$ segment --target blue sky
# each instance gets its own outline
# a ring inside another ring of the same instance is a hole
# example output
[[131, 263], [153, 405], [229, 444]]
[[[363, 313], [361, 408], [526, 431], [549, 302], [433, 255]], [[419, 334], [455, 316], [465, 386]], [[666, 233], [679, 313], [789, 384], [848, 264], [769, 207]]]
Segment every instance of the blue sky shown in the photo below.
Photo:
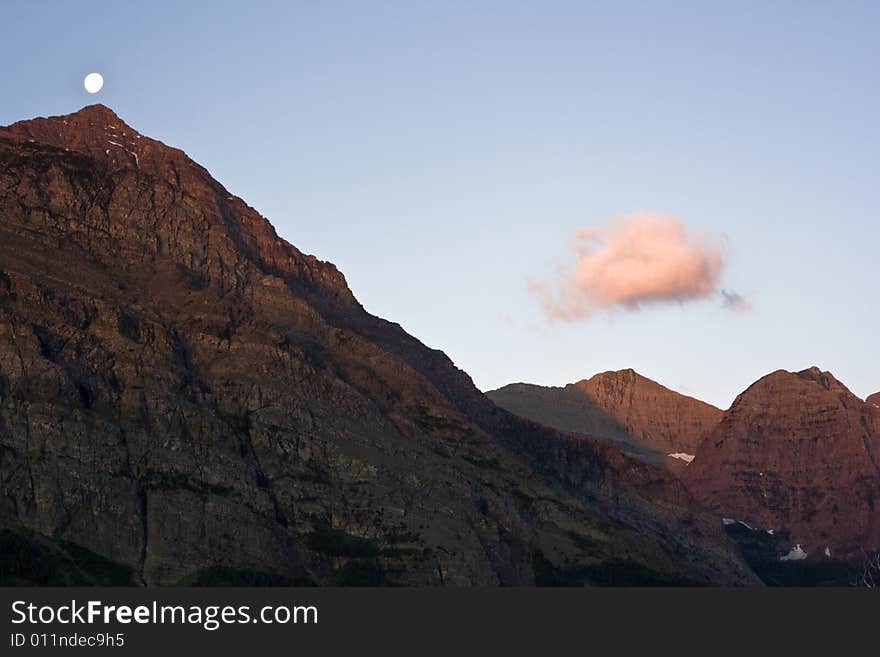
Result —
[[[724, 407], [754, 379], [777, 368], [800, 369], [814, 364], [832, 371], [861, 397], [880, 389], [878, 287], [880, 156], [880, 50], [876, 36], [880, 7], [877, 2], [487, 2], [65, 2], [2, 0], [4, 37], [0, 44], [0, 125], [35, 116], [67, 113], [92, 102], [104, 102], [140, 132], [180, 147], [271, 220], [281, 235], [305, 251], [336, 263], [367, 310], [400, 323], [429, 346], [442, 349], [485, 390], [516, 381], [560, 385], [609, 369], [632, 367], [662, 383]], [[549, 322], [525, 286], [527, 277], [544, 277], [568, 257], [573, 232], [637, 210], [675, 214], [695, 231], [727, 238], [727, 258], [720, 285], [746, 295], [754, 308], [744, 315], [722, 309], [718, 298], [598, 314], [577, 322]], [[104, 73], [106, 87], [94, 97], [82, 90], [82, 77], [92, 70]]]

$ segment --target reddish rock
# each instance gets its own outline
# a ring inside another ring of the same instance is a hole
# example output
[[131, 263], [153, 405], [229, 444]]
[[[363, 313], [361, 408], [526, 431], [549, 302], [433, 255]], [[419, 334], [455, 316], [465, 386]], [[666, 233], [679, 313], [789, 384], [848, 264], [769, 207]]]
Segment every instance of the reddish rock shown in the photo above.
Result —
[[[60, 553], [51, 563], [65, 563], [85, 549], [113, 562], [136, 583], [291, 581], [346, 584], [475, 585], [554, 583], [756, 583], [714, 517], [704, 512], [671, 474], [623, 456], [610, 445], [564, 436], [495, 407], [443, 353], [426, 347], [395, 324], [365, 313], [335, 266], [303, 253], [277, 236], [270, 224], [180, 151], [139, 134], [104, 106], [90, 106], [73, 115], [21, 122], [0, 130], [0, 515], [0, 544]], [[67, 573], [77, 582], [86, 576], [85, 564]]]
[[711, 405], [694, 398], [680, 394], [636, 373], [631, 369], [602, 373], [574, 385], [588, 395], [597, 405], [621, 424], [632, 435], [644, 444], [667, 453], [682, 453], [694, 455], [699, 444], [721, 419], [722, 411]]
[[880, 409], [880, 392], [868, 396], [865, 401], [869, 405], [875, 408]]
[[683, 473], [684, 484], [700, 501], [722, 514], [766, 528], [790, 530], [793, 543], [799, 543], [808, 553], [823, 554], [826, 546], [833, 557], [854, 557], [880, 548], [880, 423], [867, 406], [831, 375], [814, 367], [797, 373], [777, 371], [761, 379], [741, 394], [700, 448], [693, 463]]
[[[716, 426], [722, 415], [722, 411], [702, 401], [677, 393], [637, 373], [631, 369], [601, 373], [563, 388], [514, 384], [486, 393], [496, 404], [516, 414], [557, 429], [611, 440], [622, 446], [625, 451], [678, 472], [684, 468], [702, 440]], [[668, 456], [675, 453], [679, 458]]]

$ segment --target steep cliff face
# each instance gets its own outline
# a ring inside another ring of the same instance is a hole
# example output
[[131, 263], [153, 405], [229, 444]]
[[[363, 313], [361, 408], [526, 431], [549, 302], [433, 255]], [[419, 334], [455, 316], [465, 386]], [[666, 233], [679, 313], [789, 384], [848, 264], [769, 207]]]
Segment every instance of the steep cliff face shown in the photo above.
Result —
[[777, 371], [759, 380], [739, 396], [683, 475], [683, 481], [699, 500], [723, 514], [768, 528], [788, 530], [806, 552], [841, 557], [857, 557], [880, 547], [880, 423], [874, 413], [829, 373], [812, 368], [796, 373]]
[[714, 519], [699, 509], [678, 481], [603, 444], [564, 436], [497, 409], [442, 352], [428, 349], [397, 326], [364, 312], [337, 269], [279, 239], [270, 224], [180, 151], [139, 134], [104, 106], [91, 106], [71, 115], [21, 122], [0, 131], [0, 541], [55, 563], [72, 564], [75, 583], [93, 576], [74, 561], [85, 553], [115, 578], [149, 584], [220, 581], [430, 585], [694, 582], [741, 584], [756, 581]]
[[[559, 430], [604, 438], [615, 442], [627, 452], [650, 462], [663, 463], [678, 470], [683, 469], [701, 441], [716, 426], [723, 412], [711, 405], [675, 392], [629, 369], [598, 374], [591, 378], [560, 388], [514, 384], [486, 393], [496, 404], [517, 415], [528, 418]], [[669, 460], [668, 454], [677, 454], [679, 458]]]

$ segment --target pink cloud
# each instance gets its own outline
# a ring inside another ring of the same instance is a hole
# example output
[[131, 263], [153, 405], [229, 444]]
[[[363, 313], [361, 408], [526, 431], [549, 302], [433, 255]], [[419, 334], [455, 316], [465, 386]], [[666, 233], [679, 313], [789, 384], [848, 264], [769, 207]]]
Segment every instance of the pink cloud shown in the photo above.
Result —
[[[598, 230], [586, 229], [578, 230], [571, 241], [576, 260], [573, 268], [560, 270], [553, 285], [533, 280], [528, 281], [529, 291], [540, 300], [545, 311], [551, 318], [569, 321], [587, 317], [598, 310], [616, 308], [634, 310], [647, 303], [682, 302], [706, 298], [716, 294], [718, 281], [724, 265], [722, 240], [693, 236], [681, 220], [673, 216], [655, 213], [633, 214]], [[729, 292], [723, 305], [745, 311], [749, 306], [743, 297]]]

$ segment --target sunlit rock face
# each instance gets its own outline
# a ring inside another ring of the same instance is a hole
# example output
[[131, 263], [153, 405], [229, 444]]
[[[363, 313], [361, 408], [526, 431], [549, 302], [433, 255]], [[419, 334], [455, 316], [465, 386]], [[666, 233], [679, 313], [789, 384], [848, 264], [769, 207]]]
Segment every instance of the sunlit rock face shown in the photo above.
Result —
[[696, 458], [683, 473], [683, 482], [698, 499], [727, 516], [743, 519], [763, 527], [787, 530], [807, 554], [830, 554], [836, 557], [858, 557], [880, 548], [880, 417], [873, 406], [860, 400], [830, 374], [814, 367], [797, 373], [777, 371], [761, 379], [741, 394], [697, 453]]
[[692, 459], [699, 445], [721, 419], [722, 411], [702, 401], [677, 393], [639, 374], [631, 369], [601, 373], [565, 387], [547, 387], [524, 384], [512, 384], [487, 393], [495, 403], [513, 413], [561, 430], [609, 440], [634, 457], [680, 472]]
[[[758, 584], [714, 516], [703, 511], [670, 474], [626, 458], [611, 446], [569, 437], [515, 417], [495, 407], [443, 353], [427, 348], [396, 325], [364, 312], [338, 270], [279, 238], [270, 224], [180, 151], [143, 136], [104, 106], [90, 106], [73, 115], [22, 122], [0, 132], [0, 537], [55, 564], [37, 583], [266, 583], [476, 585], [693, 583]], [[22, 571], [19, 581], [33, 581], [34, 574]]]

